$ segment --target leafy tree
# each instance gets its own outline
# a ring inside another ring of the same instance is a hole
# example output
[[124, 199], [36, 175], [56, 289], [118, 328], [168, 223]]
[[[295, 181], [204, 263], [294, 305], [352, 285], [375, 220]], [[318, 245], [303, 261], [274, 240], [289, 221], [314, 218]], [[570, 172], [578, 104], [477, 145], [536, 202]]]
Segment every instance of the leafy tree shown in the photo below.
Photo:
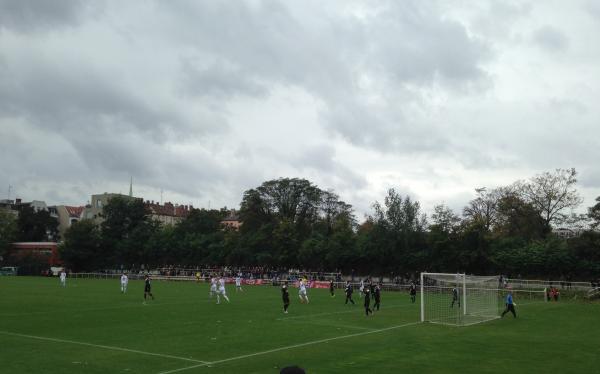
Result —
[[490, 231], [492, 227], [495, 223], [497, 218], [497, 211], [498, 201], [503, 193], [503, 189], [494, 189], [489, 191], [484, 187], [476, 189], [477, 197], [469, 202], [469, 205], [464, 208], [463, 214], [467, 219], [476, 224], [476, 226], [484, 228], [486, 231]]
[[16, 240], [18, 233], [17, 219], [10, 211], [0, 210], [0, 257], [5, 257], [11, 247], [11, 244]]
[[588, 209], [588, 214], [589, 218], [593, 220], [593, 224], [592, 224], [594, 228], [600, 226], [600, 196], [595, 199], [597, 203], [593, 206], [589, 208]]
[[44, 210], [35, 211], [30, 205], [25, 205], [20, 207], [19, 212], [19, 216], [17, 220], [18, 232], [18, 240], [34, 242], [53, 240], [58, 237], [58, 222], [56, 218], [52, 217], [48, 211]]
[[393, 189], [388, 189], [388, 193], [384, 200], [384, 206], [377, 202], [374, 205], [375, 215], [371, 218], [374, 224], [373, 230], [368, 233], [369, 240], [365, 242], [364, 254], [371, 258], [375, 258], [380, 262], [382, 270], [398, 272], [407, 271], [418, 267], [422, 257], [420, 251], [425, 245], [425, 237], [426, 217], [420, 210], [420, 203], [412, 201], [409, 196], [404, 198]]
[[546, 172], [532, 177], [529, 181], [523, 182], [518, 182], [516, 186], [523, 200], [529, 203], [539, 212], [549, 232], [552, 224], [560, 224], [566, 217], [565, 210], [577, 208], [581, 204], [583, 200], [575, 188], [577, 171], [573, 168], [569, 169], [556, 169], [554, 173]]
[[139, 265], [143, 261], [148, 259], [143, 256], [145, 243], [159, 226], [156, 222], [151, 222], [149, 212], [141, 199], [134, 199], [122, 197], [114, 197], [108, 201], [103, 210], [101, 227], [102, 245], [102, 251], [101, 255], [110, 263], [114, 264], [129, 265], [135, 264]]
[[523, 200], [516, 194], [507, 194], [499, 199], [497, 206], [496, 219], [496, 225], [493, 231], [497, 237], [516, 237], [521, 238], [527, 241], [543, 239], [548, 233], [548, 228], [543, 219], [533, 205]]
[[65, 233], [65, 239], [59, 248], [59, 253], [61, 258], [69, 268], [74, 271], [91, 270], [95, 270], [101, 268], [104, 263], [103, 258], [99, 255], [100, 241], [100, 230], [92, 220], [83, 220], [70, 226]]
[[176, 225], [176, 233], [181, 234], [194, 233], [207, 234], [216, 232], [222, 229], [220, 223], [224, 219], [227, 214], [226, 209], [220, 210], [192, 209], [188, 216]]
[[[461, 219], [448, 207], [442, 204], [434, 207], [434, 212], [431, 217], [433, 223], [429, 226], [427, 254], [426, 255], [428, 264], [427, 271], [447, 271], [447, 264], [453, 264], [458, 265], [460, 252], [458, 236], [460, 231], [460, 227]], [[452, 269], [453, 271], [458, 269]]]
[[434, 229], [440, 232], [446, 233], [448, 234], [456, 231], [459, 227], [460, 221], [460, 217], [453, 212], [450, 208], [443, 204], [434, 206], [434, 212], [431, 217], [433, 223], [430, 225], [430, 229]]

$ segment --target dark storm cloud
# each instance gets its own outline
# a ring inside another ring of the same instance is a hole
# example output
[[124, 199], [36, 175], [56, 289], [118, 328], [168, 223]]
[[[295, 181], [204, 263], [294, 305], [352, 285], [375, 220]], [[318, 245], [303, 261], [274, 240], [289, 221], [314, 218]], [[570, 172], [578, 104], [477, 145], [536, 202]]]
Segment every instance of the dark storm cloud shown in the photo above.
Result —
[[[91, 8], [90, 3], [82, 0], [54, 0], [50, 1], [28, 0], [0, 0], [0, 29], [6, 29], [24, 33], [49, 30], [78, 24], [82, 16]], [[95, 2], [95, 6], [99, 6], [100, 2]]]

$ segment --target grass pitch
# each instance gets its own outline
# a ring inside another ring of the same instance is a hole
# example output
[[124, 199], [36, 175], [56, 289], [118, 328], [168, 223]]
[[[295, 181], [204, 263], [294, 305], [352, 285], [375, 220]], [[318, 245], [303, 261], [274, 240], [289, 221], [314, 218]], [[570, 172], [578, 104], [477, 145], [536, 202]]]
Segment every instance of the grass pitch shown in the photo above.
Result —
[[419, 303], [411, 304], [407, 294], [382, 292], [382, 309], [372, 317], [365, 317], [361, 299], [355, 294], [356, 306], [344, 305], [343, 290], [336, 290], [336, 298], [331, 298], [327, 290], [309, 289], [310, 305], [299, 304], [296, 289], [290, 289], [292, 303], [288, 314], [283, 314], [279, 287], [245, 285], [243, 293], [236, 293], [234, 286], [227, 286], [231, 302], [218, 305], [208, 297], [209, 286], [205, 283], [153, 282], [154, 300], [142, 305], [143, 285], [141, 281], [130, 281], [128, 294], [120, 294], [118, 280], [68, 279], [66, 288], [60, 287], [57, 278], [0, 277], [0, 373], [278, 373], [281, 367], [295, 364], [305, 368], [308, 373], [387, 373], [411, 372], [432, 373], [600, 373], [600, 304], [570, 301], [524, 304], [516, 300], [519, 319], [508, 315], [503, 319], [462, 328], [418, 323]]

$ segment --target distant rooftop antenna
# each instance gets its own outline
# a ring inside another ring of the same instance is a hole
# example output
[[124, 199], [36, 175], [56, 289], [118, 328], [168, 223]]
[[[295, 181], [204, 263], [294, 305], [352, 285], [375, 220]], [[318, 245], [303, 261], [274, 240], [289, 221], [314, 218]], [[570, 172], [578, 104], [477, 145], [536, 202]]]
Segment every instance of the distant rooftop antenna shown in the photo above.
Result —
[[12, 187], [11, 185], [8, 185], [8, 193], [7, 200], [10, 200], [10, 196]]

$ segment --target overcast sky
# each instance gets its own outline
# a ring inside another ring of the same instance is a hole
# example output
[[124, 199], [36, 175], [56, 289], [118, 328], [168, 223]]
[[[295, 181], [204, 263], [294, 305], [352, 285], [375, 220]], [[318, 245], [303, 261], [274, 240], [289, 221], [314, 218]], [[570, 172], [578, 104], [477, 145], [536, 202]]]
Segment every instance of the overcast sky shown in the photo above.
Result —
[[419, 200], [426, 211], [443, 202], [458, 211], [474, 196], [474, 187], [505, 185], [552, 169], [575, 167], [579, 173], [578, 189], [586, 199], [582, 207], [590, 206], [600, 190], [600, 3], [596, 1], [311, 1], [138, 1], [0, 0], [0, 198], [6, 198], [10, 184], [12, 198], [45, 200], [49, 204], [83, 205], [97, 192], [128, 192], [130, 176], [134, 179], [134, 195], [151, 200], [163, 200], [200, 207], [238, 207], [244, 191], [272, 178], [297, 177], [309, 179], [323, 189], [332, 189], [355, 208], [359, 219], [392, 187]]

